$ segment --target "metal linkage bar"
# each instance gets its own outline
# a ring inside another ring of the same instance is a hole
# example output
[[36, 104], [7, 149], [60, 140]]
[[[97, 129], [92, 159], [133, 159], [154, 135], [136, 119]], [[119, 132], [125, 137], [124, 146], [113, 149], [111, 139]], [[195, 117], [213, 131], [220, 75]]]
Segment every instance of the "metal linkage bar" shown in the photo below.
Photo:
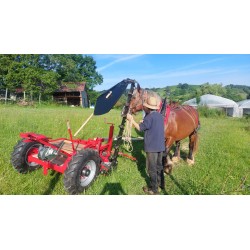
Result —
[[117, 138], [114, 148], [114, 153], [111, 157], [110, 160], [112, 163], [112, 167], [114, 167], [118, 164], [117, 159], [119, 152], [119, 148], [122, 143], [122, 136], [125, 128], [126, 118], [127, 115], [129, 111], [130, 102], [132, 97], [135, 86], [136, 80], [126, 79], [127, 83], [132, 85], [131, 86], [128, 95], [127, 101], [123, 109], [122, 117], [122, 121], [120, 125], [119, 126], [120, 129]]

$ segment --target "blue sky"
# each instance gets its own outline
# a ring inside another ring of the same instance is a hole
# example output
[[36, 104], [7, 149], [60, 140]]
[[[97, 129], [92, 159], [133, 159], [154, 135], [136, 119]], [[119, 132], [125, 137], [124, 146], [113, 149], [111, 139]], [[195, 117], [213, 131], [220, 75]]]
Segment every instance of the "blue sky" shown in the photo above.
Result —
[[137, 80], [143, 88], [164, 87], [179, 84], [177, 83], [200, 84], [208, 82], [211, 84], [216, 83], [220, 83], [224, 86], [229, 84], [244, 85], [250, 86], [250, 54], [91, 54], [96, 62], [97, 70], [104, 78], [102, 85], [96, 87], [95, 90], [101, 90], [108, 89], [117, 83], [124, 79], [129, 78]]

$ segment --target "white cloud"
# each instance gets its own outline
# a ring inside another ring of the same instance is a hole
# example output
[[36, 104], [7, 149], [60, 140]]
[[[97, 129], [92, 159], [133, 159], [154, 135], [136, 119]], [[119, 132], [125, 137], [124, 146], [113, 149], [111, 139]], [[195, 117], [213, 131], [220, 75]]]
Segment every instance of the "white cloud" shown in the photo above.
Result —
[[167, 79], [176, 77], [187, 76], [199, 75], [212, 73], [216, 73], [220, 71], [221, 70], [214, 68], [216, 69], [201, 69], [189, 70], [185, 70], [167, 71], [155, 74], [148, 74], [141, 76], [137, 76], [141, 79], [148, 79], [146, 80], [152, 79], [156, 79], [154, 80], [161, 79]]
[[123, 56], [119, 58], [114, 60], [107, 64], [97, 69], [98, 73], [99, 72], [115, 64], [119, 63], [123, 61], [126, 61], [131, 60], [138, 57], [143, 56], [142, 54], [137, 54], [133, 55]]

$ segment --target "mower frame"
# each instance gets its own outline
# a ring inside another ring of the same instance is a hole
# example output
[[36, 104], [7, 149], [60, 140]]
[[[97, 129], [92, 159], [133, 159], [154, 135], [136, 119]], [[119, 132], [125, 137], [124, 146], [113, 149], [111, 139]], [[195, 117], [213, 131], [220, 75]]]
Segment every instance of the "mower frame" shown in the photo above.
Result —
[[76, 139], [70, 140], [66, 138], [62, 138], [52, 139], [46, 136], [41, 134], [31, 133], [20, 133], [20, 137], [23, 138], [23, 142], [27, 143], [30, 142], [37, 142], [43, 146], [51, 148], [56, 150], [57, 152], [56, 156], [50, 160], [43, 160], [38, 158], [39, 148], [32, 148], [27, 154], [27, 162], [33, 162], [43, 167], [43, 174], [46, 175], [48, 174], [48, 168], [61, 173], [64, 173], [68, 165], [72, 158], [77, 152], [77, 151], [89, 148], [97, 151], [101, 160], [100, 169], [100, 173], [108, 172], [110, 163], [109, 157], [111, 156], [111, 151], [113, 142], [113, 138], [114, 124], [111, 124], [109, 130], [109, 135], [107, 143], [103, 144], [106, 138], [97, 138], [85, 140], [80, 139]]

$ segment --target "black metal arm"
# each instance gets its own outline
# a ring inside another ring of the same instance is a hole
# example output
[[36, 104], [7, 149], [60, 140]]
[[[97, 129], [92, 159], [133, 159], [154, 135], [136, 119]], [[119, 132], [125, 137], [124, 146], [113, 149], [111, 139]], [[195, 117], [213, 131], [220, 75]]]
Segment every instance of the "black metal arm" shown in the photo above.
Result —
[[122, 143], [122, 136], [124, 131], [125, 125], [127, 119], [126, 118], [129, 111], [130, 102], [132, 97], [135, 86], [135, 83], [137, 83], [135, 80], [127, 79], [123, 81], [127, 81], [128, 84], [131, 84], [131, 86], [128, 94], [127, 101], [123, 109], [122, 117], [122, 121], [118, 128], [120, 128], [119, 133], [117, 137], [117, 140], [114, 147], [114, 153], [111, 157], [110, 160], [112, 164], [112, 167], [116, 166], [118, 162], [117, 161], [118, 154], [119, 152], [119, 148]]

